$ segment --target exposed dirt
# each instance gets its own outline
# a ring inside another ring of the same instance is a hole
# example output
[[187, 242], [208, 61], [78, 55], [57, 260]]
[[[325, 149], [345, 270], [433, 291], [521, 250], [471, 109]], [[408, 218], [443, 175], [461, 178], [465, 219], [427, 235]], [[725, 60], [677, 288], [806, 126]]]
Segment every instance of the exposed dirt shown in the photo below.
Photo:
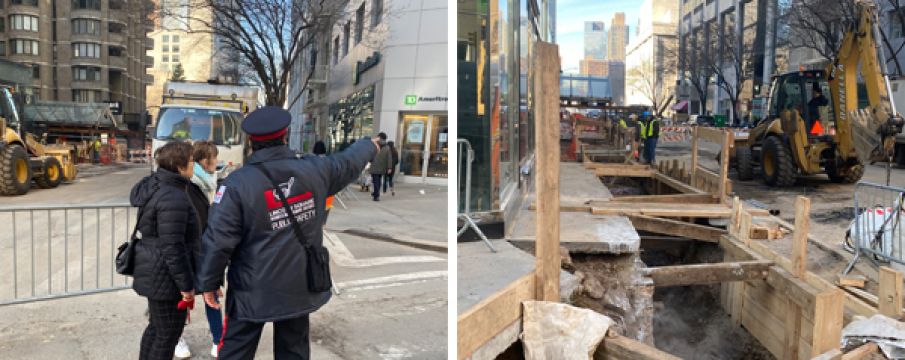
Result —
[[[719, 298], [719, 284], [709, 286], [692, 286], [658, 287], [654, 294], [654, 320], [653, 329], [656, 348], [686, 359], [734, 359], [757, 360], [775, 358], [756, 339], [743, 329], [733, 324], [727, 313], [722, 309]], [[712, 244], [696, 244], [677, 251], [645, 251], [641, 257], [648, 266], [661, 266], [694, 263], [720, 262], [722, 258], [722, 250]]]

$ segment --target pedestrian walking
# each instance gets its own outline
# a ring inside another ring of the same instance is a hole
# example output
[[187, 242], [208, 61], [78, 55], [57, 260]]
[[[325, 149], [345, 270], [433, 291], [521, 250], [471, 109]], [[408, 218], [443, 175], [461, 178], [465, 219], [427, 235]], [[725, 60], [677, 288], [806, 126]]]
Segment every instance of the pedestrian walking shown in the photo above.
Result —
[[193, 304], [194, 286], [195, 253], [199, 244], [200, 226], [199, 217], [186, 193], [190, 190], [194, 167], [192, 161], [192, 146], [182, 142], [170, 142], [156, 151], [155, 158], [158, 168], [153, 174], [146, 177], [132, 188], [130, 198], [131, 205], [141, 209], [136, 228], [136, 244], [134, 259], [133, 288], [137, 294], [148, 299], [149, 322], [141, 338], [139, 360], [171, 360], [184, 327], [188, 311]]
[[387, 188], [389, 187], [392, 196], [395, 196], [395, 191], [393, 181], [394, 176], [396, 172], [396, 168], [399, 162], [399, 153], [395, 146], [394, 140], [387, 142], [387, 147], [390, 153], [391, 157], [391, 164], [386, 174], [383, 184], [383, 193], [387, 193]]
[[344, 151], [328, 157], [310, 156], [298, 158], [286, 144], [286, 133], [292, 117], [287, 111], [275, 106], [267, 106], [251, 112], [242, 123], [242, 128], [249, 136], [253, 152], [244, 166], [227, 177], [218, 189], [212, 206], [207, 230], [202, 239], [202, 254], [198, 282], [206, 303], [212, 307], [219, 308], [217, 292], [224, 283], [223, 272], [229, 264], [224, 330], [219, 349], [219, 359], [254, 359], [264, 324], [273, 322], [274, 359], [310, 359], [309, 314], [323, 306], [331, 297], [328, 254], [322, 244], [326, 197], [337, 193], [355, 180], [369, 160], [373, 159], [379, 148], [376, 140], [360, 140]]
[[387, 137], [385, 133], [382, 132], [378, 134], [381, 149], [380, 150], [371, 162], [369, 170], [372, 178], [371, 184], [373, 188], [372, 195], [373, 201], [379, 201], [380, 194], [384, 176], [392, 169], [392, 157], [388, 146], [385, 146]]
[[[188, 194], [194, 208], [199, 215], [200, 227], [199, 238], [207, 226], [209, 208], [217, 189], [217, 176], [218, 150], [215, 144], [209, 141], [198, 141], [193, 144], [194, 171], [191, 179], [192, 185], [188, 189]], [[222, 333], [222, 315], [220, 310], [205, 304], [205, 312], [212, 338], [212, 345], [210, 351], [211, 356], [217, 357], [217, 349]], [[179, 358], [186, 358], [191, 357], [191, 352], [183, 336], [176, 347], [175, 356]]]

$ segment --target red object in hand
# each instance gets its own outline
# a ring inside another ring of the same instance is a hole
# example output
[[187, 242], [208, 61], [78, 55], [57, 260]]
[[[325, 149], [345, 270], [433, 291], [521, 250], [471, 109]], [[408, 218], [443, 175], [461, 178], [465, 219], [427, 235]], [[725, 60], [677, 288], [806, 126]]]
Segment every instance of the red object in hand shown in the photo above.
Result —
[[[194, 306], [194, 297], [187, 299], [183, 299], [177, 304], [177, 308], [180, 310], [192, 310]], [[190, 322], [190, 312], [187, 312], [187, 321]]]

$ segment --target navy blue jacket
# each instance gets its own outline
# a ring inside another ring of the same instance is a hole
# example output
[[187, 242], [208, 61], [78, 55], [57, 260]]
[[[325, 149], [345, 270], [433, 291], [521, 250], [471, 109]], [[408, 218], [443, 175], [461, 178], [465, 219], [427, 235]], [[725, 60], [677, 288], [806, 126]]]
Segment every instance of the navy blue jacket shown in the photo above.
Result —
[[262, 149], [253, 153], [242, 168], [229, 175], [218, 189], [211, 207], [208, 225], [202, 239], [201, 260], [198, 275], [199, 291], [214, 291], [222, 285], [223, 272], [228, 267], [228, 288], [226, 294], [226, 312], [229, 317], [245, 321], [268, 322], [294, 318], [313, 312], [325, 304], [331, 296], [330, 292], [313, 293], [308, 290], [306, 271], [306, 256], [285, 213], [284, 209], [270, 182], [255, 165], [260, 164], [269, 171], [285, 195], [303, 230], [304, 241], [322, 246], [326, 198], [339, 192], [358, 177], [378, 149], [370, 139], [362, 139], [341, 153], [326, 157], [309, 156], [298, 159], [288, 147], [282, 146]]

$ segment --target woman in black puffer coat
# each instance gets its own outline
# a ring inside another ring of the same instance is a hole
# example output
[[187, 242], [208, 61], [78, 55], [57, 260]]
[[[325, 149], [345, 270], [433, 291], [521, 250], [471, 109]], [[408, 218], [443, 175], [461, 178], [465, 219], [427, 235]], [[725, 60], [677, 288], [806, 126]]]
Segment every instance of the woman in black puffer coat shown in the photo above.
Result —
[[172, 359], [175, 347], [182, 333], [188, 310], [177, 308], [180, 300], [192, 300], [194, 296], [194, 274], [196, 254], [200, 252], [200, 227], [198, 215], [187, 196], [194, 167], [192, 161], [192, 145], [180, 142], [172, 142], [160, 148], [154, 156], [159, 168], [155, 173], [143, 179], [132, 188], [130, 200], [133, 206], [142, 208], [142, 214], [137, 226], [141, 236], [136, 245], [133, 289], [140, 295], [148, 298], [149, 314], [149, 323], [143, 334], [141, 342], [140, 359]]

